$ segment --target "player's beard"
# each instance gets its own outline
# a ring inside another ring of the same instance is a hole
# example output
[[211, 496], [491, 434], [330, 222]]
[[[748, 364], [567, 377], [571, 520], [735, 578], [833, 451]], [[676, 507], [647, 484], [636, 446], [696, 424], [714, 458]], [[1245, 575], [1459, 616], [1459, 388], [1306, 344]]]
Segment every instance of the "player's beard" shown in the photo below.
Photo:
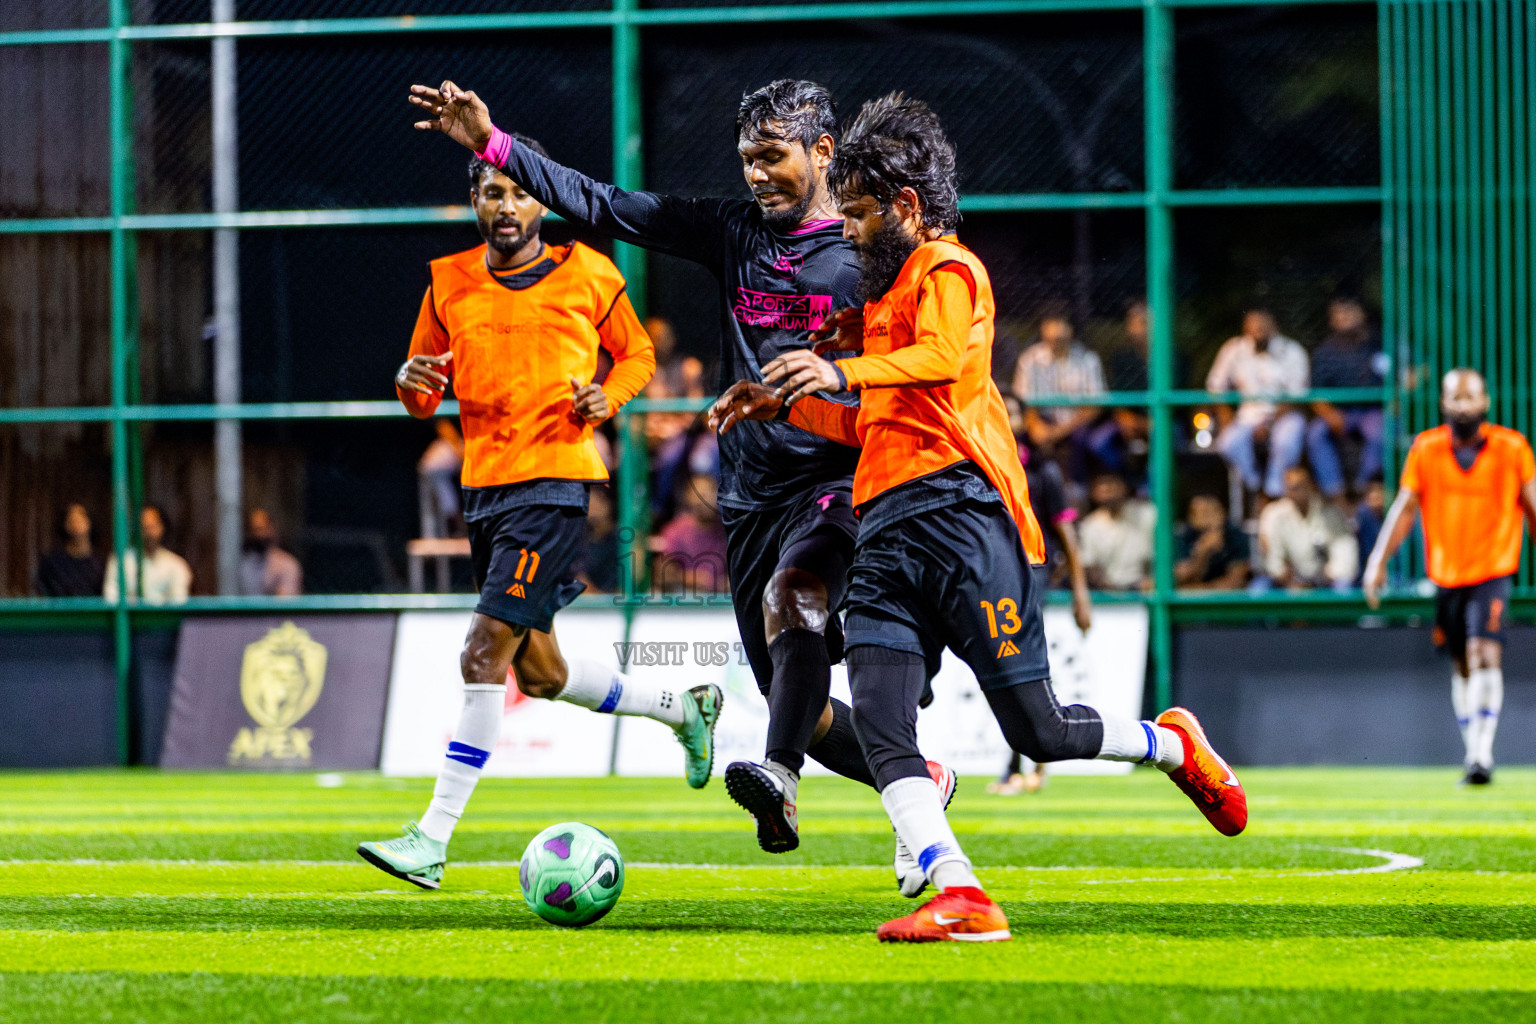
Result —
[[1448, 421], [1454, 437], [1459, 443], [1466, 444], [1476, 439], [1481, 428], [1486, 420], [1486, 412], [1462, 416], [1449, 416]]
[[800, 226], [814, 199], [814, 188], [803, 188], [800, 199], [788, 208], [770, 211], [759, 206], [763, 213], [764, 223], [772, 230], [783, 233], [791, 231]]
[[906, 262], [920, 244], [919, 239], [908, 232], [900, 221], [888, 215], [868, 243], [856, 246], [861, 265], [861, 274], [858, 289], [859, 299], [864, 302], [876, 301], [892, 288]]
[[477, 227], [488, 247], [503, 257], [511, 257], [537, 236], [541, 223], [541, 218], [537, 218], [530, 224], [524, 224], [516, 235], [505, 237], [498, 236], [495, 232], [497, 224], [508, 222], [511, 218], [500, 218], [488, 225], [484, 220], [477, 220]]

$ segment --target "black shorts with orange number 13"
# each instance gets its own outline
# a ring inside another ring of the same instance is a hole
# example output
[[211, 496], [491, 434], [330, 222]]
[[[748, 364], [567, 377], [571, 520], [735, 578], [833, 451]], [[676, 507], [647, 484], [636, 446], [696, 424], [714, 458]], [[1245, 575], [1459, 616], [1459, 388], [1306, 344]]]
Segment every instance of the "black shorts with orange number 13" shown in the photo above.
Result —
[[938, 671], [943, 649], [947, 646], [971, 667], [984, 691], [1046, 679], [1050, 674], [1041, 608], [1043, 581], [1026, 559], [1016, 525], [1000, 502], [967, 501], [911, 515], [881, 528], [871, 537], [859, 537], [845, 605], [846, 647], [867, 646], [884, 647], [924, 656], [930, 676]]

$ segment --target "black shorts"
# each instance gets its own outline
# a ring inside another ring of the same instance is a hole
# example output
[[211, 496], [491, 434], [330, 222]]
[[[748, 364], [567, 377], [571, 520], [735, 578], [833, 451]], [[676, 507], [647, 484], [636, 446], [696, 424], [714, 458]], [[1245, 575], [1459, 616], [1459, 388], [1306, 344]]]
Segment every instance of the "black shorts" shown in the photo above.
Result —
[[1513, 576], [1504, 576], [1463, 587], [1437, 589], [1433, 637], [1435, 646], [1453, 657], [1464, 654], [1467, 641], [1473, 638], [1486, 639], [1503, 644]]
[[586, 513], [581, 507], [536, 505], [516, 508], [468, 523], [473, 579], [481, 595], [475, 611], [515, 626], [522, 626], [548, 633], [552, 629], [554, 613], [569, 604], [586, 586], [575, 580], [575, 571], [584, 548]]
[[924, 656], [930, 676], [937, 672], [945, 646], [954, 651], [975, 673], [984, 691], [1047, 679], [1050, 673], [1041, 607], [1046, 569], [1028, 564], [1015, 523], [1000, 503], [969, 501], [918, 513], [881, 528], [874, 536], [861, 539], [856, 552], [845, 607], [846, 647], [882, 647]]
[[[774, 671], [765, 634], [763, 594], [771, 578], [782, 569], [798, 568], [817, 576], [828, 590], [829, 608], [836, 609], [843, 599], [859, 524], [853, 514], [851, 480], [844, 478], [804, 494], [791, 503], [764, 510], [742, 511], [721, 506], [720, 513], [726, 534], [731, 595], [744, 649], [761, 693], [768, 693]], [[834, 663], [842, 659], [842, 631], [834, 614], [829, 620], [826, 632], [830, 656]]]

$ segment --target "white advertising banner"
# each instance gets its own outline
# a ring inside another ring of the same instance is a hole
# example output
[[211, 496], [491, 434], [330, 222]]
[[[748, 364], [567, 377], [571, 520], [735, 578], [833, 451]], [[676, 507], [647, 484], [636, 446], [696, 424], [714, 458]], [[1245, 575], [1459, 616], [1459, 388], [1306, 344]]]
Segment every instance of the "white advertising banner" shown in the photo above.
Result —
[[[735, 759], [761, 759], [766, 739], [768, 710], [742, 654], [734, 616], [728, 608], [642, 610], [636, 615], [628, 648], [624, 644], [621, 611], [569, 609], [559, 615], [555, 632], [565, 653], [613, 663], [629, 674], [681, 690], [713, 681], [726, 697], [716, 735], [716, 772]], [[489, 774], [515, 776], [590, 776], [607, 774], [616, 724], [619, 730], [616, 770], [623, 776], [666, 776], [682, 774], [682, 752], [667, 726], [645, 719], [602, 715], [564, 703], [524, 698], [511, 686], [500, 743], [485, 769]], [[470, 616], [461, 612], [410, 612], [400, 616], [381, 764], [385, 775], [435, 775], [461, 708], [458, 654]], [[1144, 605], [1115, 605], [1095, 608], [1093, 629], [1086, 637], [1075, 628], [1068, 608], [1048, 607], [1045, 624], [1056, 691], [1062, 704], [1085, 703], [1116, 714], [1140, 715], [1148, 637], [1148, 616]], [[971, 671], [948, 651], [933, 684], [936, 701], [919, 715], [919, 743], [925, 755], [965, 774], [999, 774], [1008, 759], [1007, 747]], [[1059, 773], [1125, 772], [1129, 764], [1078, 760], [1052, 766]], [[850, 698], [845, 667], [833, 667], [832, 694], [847, 703]], [[825, 774], [820, 765], [807, 760], [806, 774]]]

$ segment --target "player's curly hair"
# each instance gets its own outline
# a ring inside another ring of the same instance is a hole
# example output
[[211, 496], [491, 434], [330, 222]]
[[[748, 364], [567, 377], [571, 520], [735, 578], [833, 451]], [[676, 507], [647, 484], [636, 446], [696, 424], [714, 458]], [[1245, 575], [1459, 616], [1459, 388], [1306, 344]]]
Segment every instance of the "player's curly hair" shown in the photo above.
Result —
[[[472, 189], [478, 190], [484, 173], [488, 170], [501, 170], [495, 165], [477, 156], [473, 156], [468, 164], [468, 174]], [[536, 140], [519, 133], [512, 133], [513, 138], [543, 158], [549, 158], [549, 154], [543, 145]]]
[[865, 102], [856, 117], [845, 126], [841, 142], [828, 169], [828, 184], [834, 196], [873, 195], [887, 208], [903, 188], [911, 187], [921, 200], [924, 226], [949, 230], [959, 222], [958, 187], [955, 152], [934, 112], [922, 101], [909, 99], [897, 91], [883, 97]]
[[767, 141], [772, 142], [799, 141], [807, 151], [812, 148], [823, 134], [831, 135], [835, 141], [838, 135], [835, 103], [830, 91], [822, 85], [806, 80], [779, 79], [757, 89], [743, 94], [735, 122], [736, 140]]

